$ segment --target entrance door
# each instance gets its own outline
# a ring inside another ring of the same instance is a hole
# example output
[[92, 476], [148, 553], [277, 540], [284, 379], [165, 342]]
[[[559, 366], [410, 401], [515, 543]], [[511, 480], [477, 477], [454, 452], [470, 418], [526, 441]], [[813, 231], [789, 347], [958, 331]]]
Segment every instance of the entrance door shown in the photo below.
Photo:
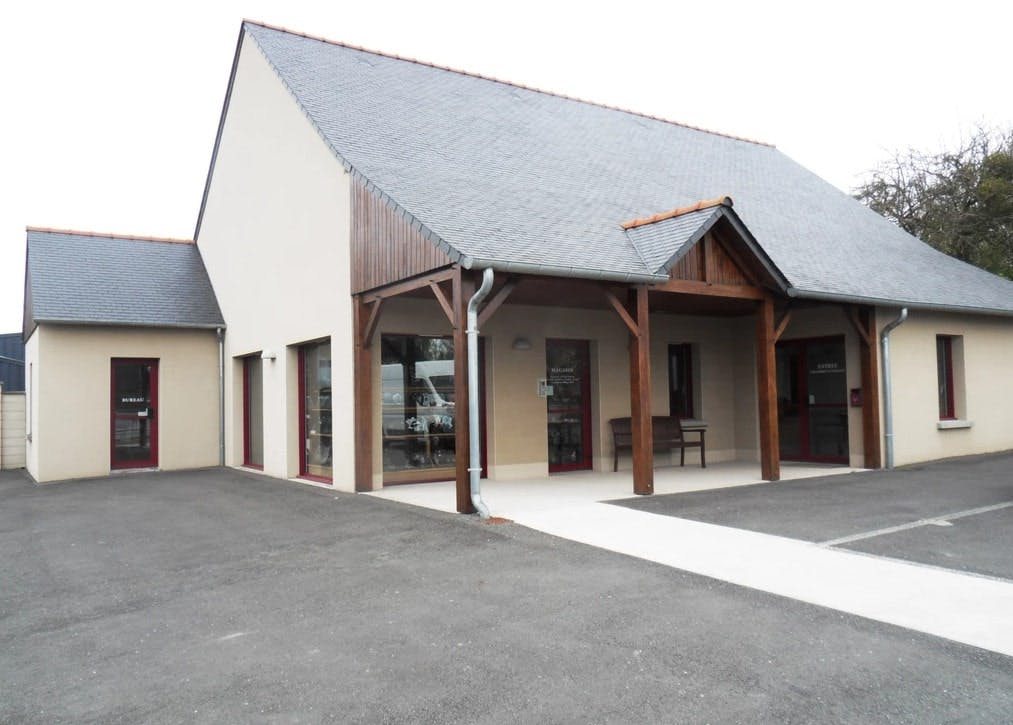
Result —
[[548, 460], [550, 472], [591, 469], [593, 464], [591, 438], [589, 344], [587, 340], [551, 340], [546, 340], [547, 371], [546, 375], [548, 385], [552, 386], [552, 394], [547, 397], [548, 429]]
[[111, 359], [111, 469], [158, 467], [157, 389], [158, 361], [147, 359]]
[[776, 348], [780, 457], [785, 460], [845, 463], [849, 462], [847, 388], [844, 337], [784, 341], [778, 343]]

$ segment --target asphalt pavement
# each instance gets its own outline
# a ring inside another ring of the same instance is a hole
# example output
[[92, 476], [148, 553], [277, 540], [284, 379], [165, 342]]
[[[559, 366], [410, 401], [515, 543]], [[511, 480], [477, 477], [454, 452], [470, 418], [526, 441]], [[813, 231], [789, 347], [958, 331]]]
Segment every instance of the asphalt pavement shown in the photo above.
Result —
[[1013, 452], [948, 460], [898, 468], [892, 471], [877, 471], [803, 479], [723, 489], [617, 500], [611, 503], [646, 512], [797, 539], [971, 573], [1013, 580]]
[[83, 722], [644, 723], [667, 722], [1003, 722], [1013, 713], [1013, 658], [542, 534], [514, 524], [488, 525], [479, 520], [232, 471], [213, 470], [172, 474], [138, 474], [36, 487], [18, 473], [0, 475], [0, 722], [37, 723]]

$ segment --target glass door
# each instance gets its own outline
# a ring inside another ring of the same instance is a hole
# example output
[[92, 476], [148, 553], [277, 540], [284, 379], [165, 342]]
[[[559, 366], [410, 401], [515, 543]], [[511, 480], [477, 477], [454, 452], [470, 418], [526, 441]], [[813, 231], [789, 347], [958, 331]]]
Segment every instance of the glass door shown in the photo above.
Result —
[[780, 453], [783, 459], [824, 462], [845, 463], [849, 462], [847, 388], [844, 337], [785, 341], [778, 344], [776, 352], [777, 370]]
[[307, 344], [299, 347], [300, 429], [303, 446], [301, 450], [300, 471], [302, 476], [310, 479], [328, 483], [332, 483], [332, 400], [331, 377], [331, 349], [329, 340], [325, 342]]
[[585, 340], [568, 340], [548, 339], [546, 343], [547, 370], [546, 375], [548, 385], [552, 387], [552, 392], [547, 398], [548, 430], [548, 463], [550, 472], [591, 469], [593, 464], [591, 438], [589, 342]]
[[111, 359], [111, 468], [116, 469], [158, 467], [157, 388], [158, 360], [124, 359]]

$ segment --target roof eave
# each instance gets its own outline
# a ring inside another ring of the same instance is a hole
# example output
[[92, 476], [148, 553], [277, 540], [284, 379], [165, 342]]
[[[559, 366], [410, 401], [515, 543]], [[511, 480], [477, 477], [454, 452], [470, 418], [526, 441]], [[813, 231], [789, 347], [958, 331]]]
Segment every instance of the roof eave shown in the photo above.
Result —
[[571, 266], [551, 265], [465, 257], [461, 261], [462, 268], [471, 269], [491, 268], [501, 272], [586, 279], [637, 284], [656, 284], [669, 280], [667, 275], [618, 271]]
[[808, 299], [822, 301], [847, 303], [885, 307], [902, 307], [952, 313], [983, 315], [1003, 317], [1013, 317], [1013, 309], [1006, 310], [1002, 309], [930, 303], [908, 300], [880, 298], [801, 289], [796, 287], [791, 287], [786, 290], [789, 297], [799, 299]]
[[149, 323], [133, 321], [111, 320], [88, 320], [61, 318], [52, 318], [36, 317], [34, 320], [35, 326], [33, 330], [42, 324], [69, 326], [86, 326], [95, 327], [99, 326], [114, 327], [126, 327], [152, 329], [175, 329], [210, 330], [225, 329], [227, 325], [223, 322], [207, 323]]

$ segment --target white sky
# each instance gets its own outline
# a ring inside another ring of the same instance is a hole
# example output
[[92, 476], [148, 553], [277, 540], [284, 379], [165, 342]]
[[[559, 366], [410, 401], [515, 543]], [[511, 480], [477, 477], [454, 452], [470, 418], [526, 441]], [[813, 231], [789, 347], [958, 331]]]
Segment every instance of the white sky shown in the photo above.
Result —
[[434, 62], [769, 142], [845, 191], [854, 188], [866, 172], [899, 148], [935, 150], [953, 142], [978, 122], [1000, 126], [1013, 124], [1013, 95], [1011, 91], [1013, 6], [999, 0], [799, 2], [772, 0], [569, 2], [513, 0], [506, 2], [310, 0], [177, 0], [173, 3], [19, 0], [4, 7], [0, 66], [0, 332], [20, 330], [26, 224], [155, 236], [192, 237], [241, 19], [245, 17], [375, 49]]

